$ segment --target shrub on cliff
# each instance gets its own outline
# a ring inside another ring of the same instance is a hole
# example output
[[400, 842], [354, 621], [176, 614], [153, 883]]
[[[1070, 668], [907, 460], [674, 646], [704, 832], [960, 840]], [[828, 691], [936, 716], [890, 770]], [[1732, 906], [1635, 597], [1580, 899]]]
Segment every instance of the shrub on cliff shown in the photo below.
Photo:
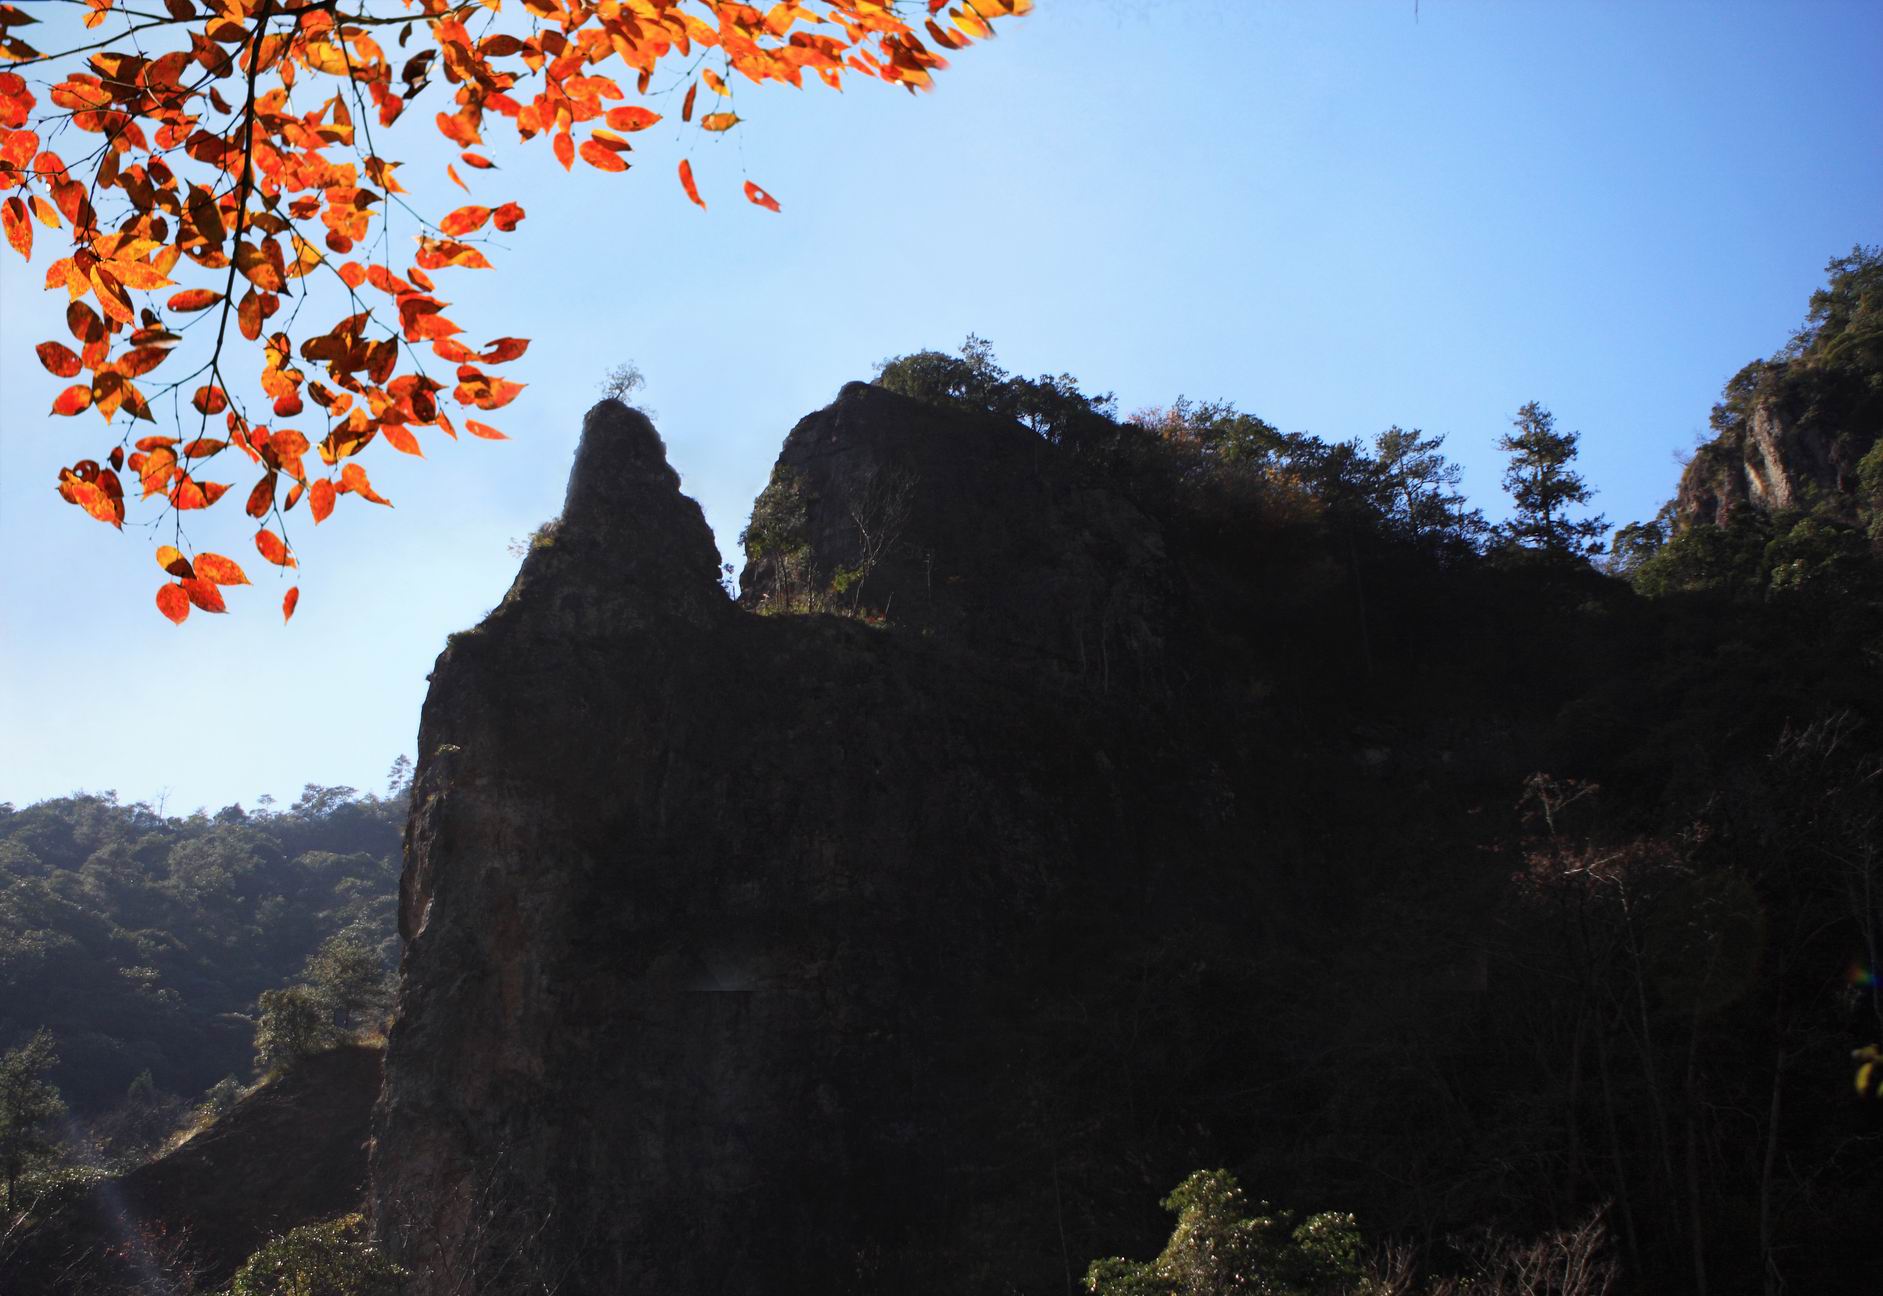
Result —
[[1352, 1215], [1324, 1211], [1295, 1226], [1292, 1216], [1262, 1203], [1252, 1207], [1232, 1174], [1219, 1170], [1195, 1172], [1162, 1202], [1164, 1208], [1177, 1214], [1177, 1224], [1165, 1249], [1155, 1260], [1140, 1263], [1116, 1257], [1092, 1263], [1084, 1287], [1095, 1296], [1344, 1296], [1375, 1290], [1364, 1268], [1361, 1236]]
[[989, 341], [970, 333], [955, 356], [929, 349], [879, 362], [875, 384], [928, 403], [1020, 421], [1047, 440], [1056, 444], [1076, 439], [1080, 432], [1106, 428], [1117, 408], [1112, 394], [1086, 395], [1072, 374], [1044, 375], [1031, 379], [1009, 373], [995, 358]]
[[302, 1226], [268, 1242], [245, 1262], [233, 1279], [229, 1296], [399, 1296], [403, 1274], [371, 1241], [362, 1216], [353, 1214], [323, 1223]]
[[255, 1039], [255, 1064], [259, 1071], [286, 1071], [309, 1056], [335, 1046], [341, 1038], [332, 1023], [330, 1007], [318, 992], [307, 986], [297, 985], [282, 989], [265, 991], [261, 994]]

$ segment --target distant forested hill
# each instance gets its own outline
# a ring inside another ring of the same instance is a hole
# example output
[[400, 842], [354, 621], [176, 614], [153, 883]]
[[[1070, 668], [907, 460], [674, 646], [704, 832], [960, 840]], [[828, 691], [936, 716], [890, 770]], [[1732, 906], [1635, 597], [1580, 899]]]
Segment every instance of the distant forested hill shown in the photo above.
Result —
[[293, 980], [321, 941], [344, 930], [393, 957], [403, 790], [385, 798], [311, 785], [285, 813], [252, 813], [234, 805], [213, 813], [168, 818], [144, 804], [122, 805], [113, 794], [79, 794], [20, 808], [0, 803], [0, 1050], [18, 1045], [42, 1025], [53, 1031], [61, 1064], [51, 1078], [80, 1115], [109, 1107], [147, 1069], [158, 1090], [192, 1097], [230, 1073], [247, 1079], [252, 1064], [252, 1010], [259, 992]]

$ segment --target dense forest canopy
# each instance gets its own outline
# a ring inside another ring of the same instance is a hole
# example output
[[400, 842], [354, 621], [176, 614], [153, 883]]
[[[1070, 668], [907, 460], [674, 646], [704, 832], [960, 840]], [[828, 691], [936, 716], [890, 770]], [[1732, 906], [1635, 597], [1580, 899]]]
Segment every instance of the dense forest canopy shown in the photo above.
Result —
[[43, 1025], [56, 1035], [59, 1063], [51, 1076], [75, 1111], [92, 1114], [122, 1100], [133, 1081], [146, 1072], [159, 1090], [192, 1099], [228, 1075], [249, 1076], [257, 997], [292, 979], [329, 936], [352, 933], [391, 961], [403, 788], [395, 785], [385, 797], [310, 785], [292, 807], [251, 812], [238, 805], [171, 818], [146, 804], [122, 804], [112, 793], [76, 795], [21, 808], [0, 804], [0, 1047], [16, 1046]]

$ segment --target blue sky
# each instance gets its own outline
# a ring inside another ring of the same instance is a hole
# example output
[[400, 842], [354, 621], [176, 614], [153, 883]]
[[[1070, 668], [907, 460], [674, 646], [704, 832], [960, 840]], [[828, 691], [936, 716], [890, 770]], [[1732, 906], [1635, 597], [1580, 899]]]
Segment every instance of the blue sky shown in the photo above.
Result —
[[[1186, 395], [1230, 399], [1285, 429], [1367, 438], [1393, 422], [1444, 434], [1477, 503], [1501, 511], [1494, 441], [1523, 402], [1538, 399], [1584, 438], [1581, 466], [1612, 522], [1650, 516], [1667, 496], [1724, 380], [1786, 340], [1829, 258], [1883, 237], [1883, 4], [1832, 0], [1593, 3], [1572, 0], [1273, 3], [1256, 0], [1040, 0], [1036, 12], [957, 58], [927, 96], [872, 86], [739, 93], [740, 127], [711, 141], [654, 128], [627, 174], [562, 173], [544, 147], [492, 149], [506, 169], [472, 181], [479, 201], [521, 200], [530, 214], [488, 271], [440, 281], [472, 336], [529, 335], [533, 349], [507, 373], [531, 386], [497, 421], [510, 443], [428, 441], [425, 463], [373, 449], [364, 461], [392, 511], [345, 500], [333, 521], [295, 535], [305, 565], [301, 611], [283, 627], [279, 592], [228, 503], [208, 515], [196, 543], [241, 557], [260, 588], [232, 592], [233, 614], [173, 627], [155, 612], [151, 535], [99, 527], [55, 497], [57, 468], [109, 443], [99, 422], [41, 417], [61, 384], [38, 369], [33, 344], [64, 335], [61, 298], [38, 291], [50, 237], [29, 268], [7, 250], [0, 266], [0, 796], [19, 804], [84, 787], [181, 809], [293, 796], [304, 782], [378, 788], [393, 757], [412, 751], [426, 674], [447, 633], [474, 623], [500, 599], [516, 568], [506, 544], [556, 513], [582, 413], [611, 364], [638, 364], [672, 459], [728, 551], [790, 425], [886, 356], [983, 334], [1016, 371], [1070, 371], [1130, 409]], [[423, 208], [436, 215], [464, 200], [437, 175], [444, 156], [420, 128], [387, 145]], [[688, 205], [672, 174], [684, 146], [710, 209]], [[783, 202], [774, 216], [737, 196], [749, 176]]]

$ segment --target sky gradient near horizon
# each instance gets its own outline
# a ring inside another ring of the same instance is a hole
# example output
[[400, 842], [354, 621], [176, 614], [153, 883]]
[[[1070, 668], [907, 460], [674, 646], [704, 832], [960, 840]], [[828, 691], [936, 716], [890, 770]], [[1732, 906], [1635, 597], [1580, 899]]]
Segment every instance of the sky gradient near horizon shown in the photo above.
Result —
[[[50, 236], [31, 265], [0, 259], [0, 802], [20, 804], [85, 788], [182, 809], [294, 796], [305, 782], [378, 789], [394, 756], [412, 753], [426, 674], [447, 633], [473, 624], [503, 596], [517, 565], [506, 546], [557, 512], [580, 420], [610, 365], [635, 362], [684, 488], [700, 500], [727, 556], [788, 428], [887, 356], [985, 335], [1011, 370], [1070, 372], [1130, 410], [1187, 396], [1228, 399], [1284, 429], [1367, 439], [1392, 423], [1444, 434], [1474, 503], [1502, 514], [1496, 439], [1520, 404], [1538, 399], [1583, 438], [1581, 466], [1612, 523], [1651, 516], [1666, 498], [1727, 377], [1786, 342], [1830, 258], [1883, 239], [1883, 4], [1860, 2], [1269, 3], [1265, 0], [1039, 0], [1037, 11], [960, 56], [926, 96], [871, 85], [739, 93], [737, 129], [689, 148], [710, 210], [693, 209], [674, 180], [671, 135], [625, 176], [557, 168], [545, 147], [492, 146], [505, 170], [472, 180], [481, 202], [517, 198], [531, 212], [489, 271], [440, 284], [472, 336], [528, 335], [532, 350], [506, 374], [531, 386], [498, 420], [511, 442], [426, 440], [425, 463], [372, 449], [364, 462], [394, 510], [357, 505], [301, 535], [303, 603], [287, 628], [265, 563], [245, 561], [259, 588], [231, 593], [232, 615], [172, 626], [156, 613], [149, 535], [99, 527], [55, 496], [57, 468], [109, 442], [100, 423], [41, 416], [61, 384], [38, 368], [33, 344], [63, 336], [63, 296], [39, 292]], [[455, 207], [425, 109], [392, 152], [426, 211]], [[198, 529], [202, 547], [254, 558], [236, 508], [223, 504]], [[776, 216], [738, 198], [748, 175], [783, 202]]]

